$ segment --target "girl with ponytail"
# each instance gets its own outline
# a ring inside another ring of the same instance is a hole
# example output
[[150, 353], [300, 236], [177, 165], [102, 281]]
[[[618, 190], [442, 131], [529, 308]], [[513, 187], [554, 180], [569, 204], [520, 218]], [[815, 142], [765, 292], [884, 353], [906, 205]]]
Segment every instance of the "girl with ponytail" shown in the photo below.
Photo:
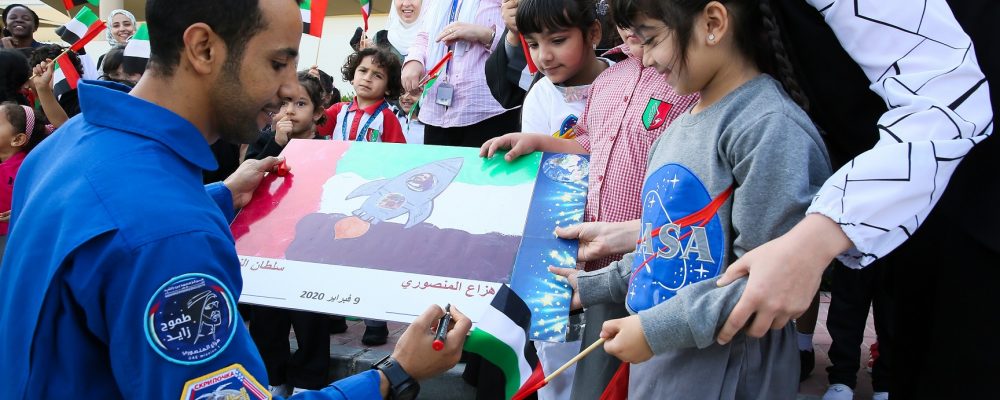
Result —
[[6, 244], [10, 218], [14, 180], [27, 153], [39, 143], [45, 136], [45, 129], [43, 120], [36, 117], [34, 110], [30, 107], [12, 102], [2, 102], [0, 106], [0, 260], [2, 260]]
[[801, 219], [815, 192], [830, 174], [830, 163], [819, 133], [803, 109], [807, 106], [781, 47], [773, 40], [781, 36], [759, 0], [618, 0], [613, 2], [615, 21], [643, 41], [643, 64], [660, 72], [679, 95], [698, 94], [701, 100], [678, 117], [652, 145], [641, 198], [642, 210], [640, 234], [634, 252], [600, 270], [585, 273], [572, 269], [551, 269], [575, 286], [573, 305], [589, 306], [623, 301], [630, 316], [605, 322], [601, 334], [606, 352], [631, 363], [628, 381], [628, 398], [739, 399], [794, 399], [798, 390], [799, 354], [791, 322], [758, 338], [741, 335], [726, 345], [717, 344], [715, 336], [745, 287], [746, 279], [718, 289], [714, 282], [727, 266], [750, 250], [783, 234]]

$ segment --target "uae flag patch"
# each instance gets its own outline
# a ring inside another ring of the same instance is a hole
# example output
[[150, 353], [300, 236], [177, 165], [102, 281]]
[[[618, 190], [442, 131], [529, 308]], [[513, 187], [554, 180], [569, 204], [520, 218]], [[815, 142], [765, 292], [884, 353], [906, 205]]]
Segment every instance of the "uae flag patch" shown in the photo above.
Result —
[[648, 130], [653, 130], [659, 128], [665, 123], [667, 115], [672, 108], [672, 104], [651, 97], [642, 115], [642, 120], [644, 127]]

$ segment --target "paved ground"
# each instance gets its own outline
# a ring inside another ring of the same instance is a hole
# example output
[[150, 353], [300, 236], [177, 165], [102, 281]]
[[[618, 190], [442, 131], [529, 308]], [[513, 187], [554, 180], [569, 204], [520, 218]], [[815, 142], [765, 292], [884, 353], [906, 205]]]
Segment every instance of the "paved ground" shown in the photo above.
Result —
[[[331, 356], [333, 363], [332, 370], [335, 376], [340, 377], [365, 370], [387, 353], [391, 352], [399, 337], [406, 328], [405, 324], [389, 322], [390, 335], [388, 344], [368, 348], [360, 343], [365, 328], [363, 322], [348, 320], [348, 332], [331, 335]], [[816, 354], [816, 366], [811, 376], [801, 384], [799, 400], [817, 400], [821, 398], [828, 383], [825, 369], [830, 363], [827, 353], [831, 340], [825, 325], [830, 298], [829, 293], [822, 293], [818, 322], [814, 338], [814, 346]], [[474, 389], [463, 382], [460, 377], [464, 368], [461, 364], [443, 376], [422, 384], [421, 398], [436, 399], [467, 399], [474, 398]], [[855, 399], [870, 399], [872, 394], [870, 377], [864, 368], [863, 362], [867, 360], [869, 347], [876, 339], [871, 316], [869, 316], [861, 355], [864, 360], [859, 360], [859, 371]], [[295, 347], [294, 334], [292, 334], [292, 346]]]
[[[831, 339], [825, 324], [830, 298], [829, 293], [823, 292], [821, 296], [821, 301], [818, 321], [814, 337], [814, 347], [816, 354], [816, 367], [810, 377], [800, 385], [800, 399], [820, 399], [828, 386], [826, 368], [830, 363], [827, 352], [831, 343]], [[870, 399], [872, 395], [870, 375], [866, 371], [863, 363], [867, 362], [870, 347], [876, 340], [873, 322], [870, 312], [865, 331], [861, 354], [863, 360], [859, 360], [859, 366], [858, 382], [855, 393], [855, 399]]]

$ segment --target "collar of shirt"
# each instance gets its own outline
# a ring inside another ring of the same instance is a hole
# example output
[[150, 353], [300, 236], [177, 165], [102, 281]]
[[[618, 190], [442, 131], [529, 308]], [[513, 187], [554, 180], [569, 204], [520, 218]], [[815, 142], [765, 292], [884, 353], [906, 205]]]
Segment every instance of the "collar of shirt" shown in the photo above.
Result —
[[630, 55], [628, 51], [628, 44], [621, 44], [601, 54], [601, 57], [607, 57], [616, 54], [623, 54]]
[[645, 68], [642, 64], [642, 60], [634, 56], [631, 52], [629, 47], [627, 43], [624, 43], [603, 53], [601, 57], [609, 58], [614, 55], [618, 54], [622, 54], [629, 58], [635, 59], [640, 62], [640, 68]]
[[19, 151], [6, 160], [0, 161], [0, 177], [4, 174], [8, 173], [15, 168], [20, 167], [22, 162], [24, 162], [24, 156], [27, 155], [24, 151]]
[[189, 162], [204, 170], [216, 170], [218, 166], [209, 146], [199, 130], [187, 120], [167, 109], [128, 94], [126, 86], [112, 82], [94, 81], [84, 81], [79, 84], [78, 91], [83, 118], [90, 124], [143, 136], [161, 143]]
[[373, 115], [379, 106], [385, 101], [384, 99], [366, 107], [362, 108], [360, 106], [356, 96], [353, 101], [352, 101], [348, 110], [350, 112], [356, 112], [360, 110], [364, 112], [365, 114], [369, 115]]

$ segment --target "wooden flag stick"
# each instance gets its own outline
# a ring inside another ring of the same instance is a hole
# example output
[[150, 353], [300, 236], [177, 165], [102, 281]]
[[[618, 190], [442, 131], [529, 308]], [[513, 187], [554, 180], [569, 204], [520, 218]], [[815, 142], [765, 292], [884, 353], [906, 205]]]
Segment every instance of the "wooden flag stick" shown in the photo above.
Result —
[[544, 380], [545, 383], [549, 382], [570, 367], [586, 356], [595, 349], [600, 346], [605, 342], [605, 338], [599, 338], [599, 339], [582, 351], [559, 368], [555, 371], [548, 375]]
[[316, 52], [314, 65], [318, 66], [318, 58], [319, 58], [322, 41], [322, 36], [320, 36], [317, 44], [317, 48]]
[[593, 343], [559, 368], [540, 381], [531, 386], [526, 390], [519, 390], [512, 398], [512, 400], [522, 400], [531, 394], [536, 392], [545, 386], [553, 379], [562, 373], [567, 369], [576, 363], [605, 342], [605, 338], [600, 338]]

